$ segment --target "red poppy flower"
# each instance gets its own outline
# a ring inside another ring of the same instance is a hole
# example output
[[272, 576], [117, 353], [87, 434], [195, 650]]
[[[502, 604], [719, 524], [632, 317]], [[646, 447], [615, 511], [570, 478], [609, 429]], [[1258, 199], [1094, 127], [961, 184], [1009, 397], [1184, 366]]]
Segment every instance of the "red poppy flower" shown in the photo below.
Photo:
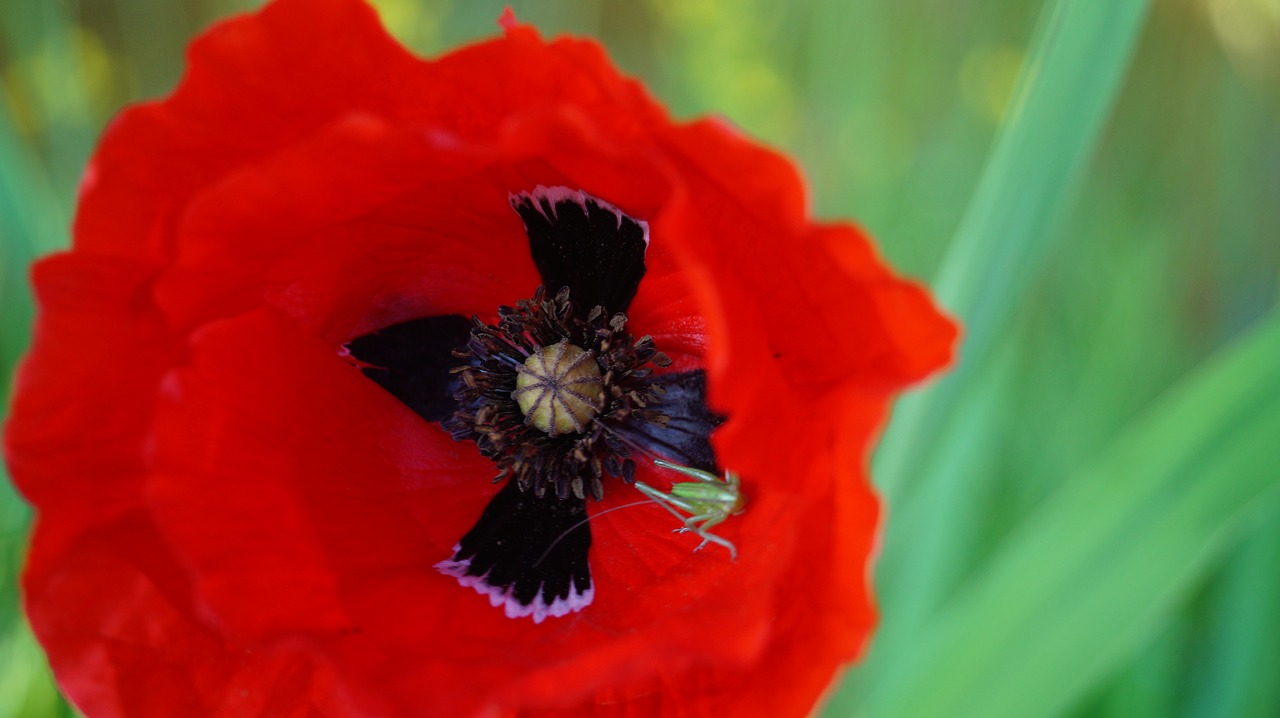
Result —
[[85, 177], [72, 250], [42, 261], [33, 273], [41, 311], [33, 348], [20, 373], [5, 445], [14, 478], [39, 512], [25, 579], [28, 614], [64, 690], [89, 716], [397, 716], [572, 712], [597, 715], [803, 715], [864, 644], [874, 619], [866, 577], [879, 512], [864, 471], [868, 447], [895, 391], [946, 364], [955, 332], [920, 289], [892, 275], [857, 228], [808, 221], [802, 184], [791, 163], [714, 120], [675, 124], [636, 82], [620, 77], [594, 42], [543, 39], [507, 18], [505, 36], [424, 63], [401, 50], [357, 0], [280, 0], [257, 14], [223, 23], [192, 45], [188, 75], [170, 99], [127, 110], [108, 130]]

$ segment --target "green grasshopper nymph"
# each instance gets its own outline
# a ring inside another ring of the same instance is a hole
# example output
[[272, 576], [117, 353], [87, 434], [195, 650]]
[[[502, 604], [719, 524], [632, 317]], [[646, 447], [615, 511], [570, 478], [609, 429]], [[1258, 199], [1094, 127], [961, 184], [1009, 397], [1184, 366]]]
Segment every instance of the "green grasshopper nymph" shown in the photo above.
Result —
[[[708, 472], [656, 459], [655, 466], [676, 471], [695, 480], [688, 482], [674, 482], [670, 492], [664, 492], [637, 480], [634, 486], [649, 498], [666, 509], [685, 524], [675, 532], [692, 532], [704, 539], [694, 550], [699, 550], [710, 542], [723, 546], [730, 552], [732, 559], [736, 560], [736, 548], [730, 541], [711, 533], [708, 529], [743, 511], [746, 497], [741, 493], [739, 476], [730, 470], [722, 478]], [[682, 511], [691, 515], [685, 517]]]

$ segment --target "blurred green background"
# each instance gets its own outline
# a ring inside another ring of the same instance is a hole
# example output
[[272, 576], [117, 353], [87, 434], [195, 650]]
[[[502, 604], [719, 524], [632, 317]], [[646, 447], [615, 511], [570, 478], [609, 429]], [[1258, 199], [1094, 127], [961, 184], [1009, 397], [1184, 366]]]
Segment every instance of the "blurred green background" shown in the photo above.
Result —
[[[773, 0], [547, 0], [512, 3], [519, 16], [551, 34], [569, 32], [601, 38], [623, 70], [640, 77], [680, 117], [716, 112], [799, 159], [809, 179], [817, 215], [855, 218], [870, 229], [897, 268], [928, 281], [967, 328], [962, 362], [951, 374], [901, 403], [876, 458], [876, 478], [891, 507], [877, 574], [884, 621], [871, 652], [830, 699], [829, 716], [1280, 716], [1280, 314], [1276, 313], [1280, 242], [1280, 0], [918, 0], [777, 2]], [[8, 376], [28, 341], [32, 307], [24, 274], [31, 258], [65, 246], [78, 177], [100, 130], [120, 105], [168, 93], [181, 74], [183, 45], [211, 21], [257, 4], [241, 0], [4, 0], [0, 10], [0, 375]], [[20, 615], [16, 588], [30, 512], [7, 484], [0, 480], [0, 716], [70, 716]], [[502, 1], [382, 0], [376, 4], [395, 35], [427, 56], [495, 32]]]

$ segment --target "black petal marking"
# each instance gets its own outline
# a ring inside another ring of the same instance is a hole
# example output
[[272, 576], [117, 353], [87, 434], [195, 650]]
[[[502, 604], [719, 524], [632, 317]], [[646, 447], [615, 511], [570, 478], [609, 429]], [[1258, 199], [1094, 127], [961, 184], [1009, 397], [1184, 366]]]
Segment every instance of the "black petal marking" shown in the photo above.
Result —
[[581, 610], [593, 601], [594, 591], [588, 565], [591, 537], [584, 500], [573, 497], [562, 499], [549, 492], [541, 498], [532, 491], [521, 491], [516, 482], [509, 480], [488, 504], [476, 524], [460, 541], [452, 558], [435, 565], [440, 572], [457, 578], [461, 584], [489, 597], [492, 606], [503, 606], [508, 619], [530, 616], [539, 624], [548, 616], [557, 617]]
[[597, 305], [604, 307], [608, 315], [626, 312], [645, 273], [645, 255], [648, 245], [648, 223], [628, 216], [612, 205], [580, 191], [567, 188], [538, 186], [531, 192], [510, 195], [510, 203], [523, 220], [530, 243], [531, 255], [549, 295], [554, 296], [564, 287], [569, 287], [578, 312], [584, 317]]
[[459, 315], [444, 315], [413, 320], [390, 326], [353, 340], [346, 345], [347, 352], [360, 363], [362, 372], [428, 421], [439, 422], [452, 415], [458, 406], [452, 394], [457, 390], [459, 379], [450, 370], [461, 362], [452, 355], [453, 350], [463, 347], [469, 339], [472, 321]]
[[712, 412], [706, 404], [706, 375], [701, 369], [687, 372], [660, 375], [654, 378], [654, 383], [663, 390], [661, 401], [649, 408], [668, 417], [664, 424], [644, 422], [630, 422], [614, 430], [633, 444], [658, 457], [677, 463], [713, 473], [719, 472], [710, 440], [711, 432], [723, 422], [724, 418]]

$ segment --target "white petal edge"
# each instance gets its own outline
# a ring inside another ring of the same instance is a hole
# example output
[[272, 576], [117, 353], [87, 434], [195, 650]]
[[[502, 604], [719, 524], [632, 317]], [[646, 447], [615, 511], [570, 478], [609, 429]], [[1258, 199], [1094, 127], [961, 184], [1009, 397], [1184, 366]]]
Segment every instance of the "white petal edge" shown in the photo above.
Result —
[[[502, 607], [506, 616], [512, 619], [531, 617], [535, 624], [539, 624], [549, 617], [561, 617], [581, 610], [592, 603], [594, 596], [594, 582], [586, 591], [580, 592], [571, 582], [569, 596], [557, 597], [548, 604], [541, 585], [532, 603], [525, 605], [513, 596], [514, 585], [503, 587], [491, 585], [487, 581], [487, 573], [481, 576], [469, 575], [470, 559], [450, 559], [438, 562], [434, 567], [443, 574], [455, 577], [462, 586], [471, 588], [480, 594], [488, 597], [492, 607]], [[460, 550], [460, 546], [454, 546], [454, 556]]]
[[[533, 190], [527, 192], [509, 193], [509, 201], [514, 205], [518, 198], [527, 198], [533, 200], [532, 204], [537, 211], [549, 220], [555, 220], [555, 205], [562, 201], [569, 201], [577, 204], [585, 209], [588, 200], [613, 213], [617, 218], [617, 228], [621, 227], [624, 216], [640, 225], [643, 231], [643, 238], [647, 249], [650, 243], [649, 226], [648, 222], [627, 215], [614, 205], [584, 191], [562, 186], [549, 187], [542, 185], [536, 185]], [[547, 215], [540, 200], [545, 200], [551, 205], [552, 216]]]

